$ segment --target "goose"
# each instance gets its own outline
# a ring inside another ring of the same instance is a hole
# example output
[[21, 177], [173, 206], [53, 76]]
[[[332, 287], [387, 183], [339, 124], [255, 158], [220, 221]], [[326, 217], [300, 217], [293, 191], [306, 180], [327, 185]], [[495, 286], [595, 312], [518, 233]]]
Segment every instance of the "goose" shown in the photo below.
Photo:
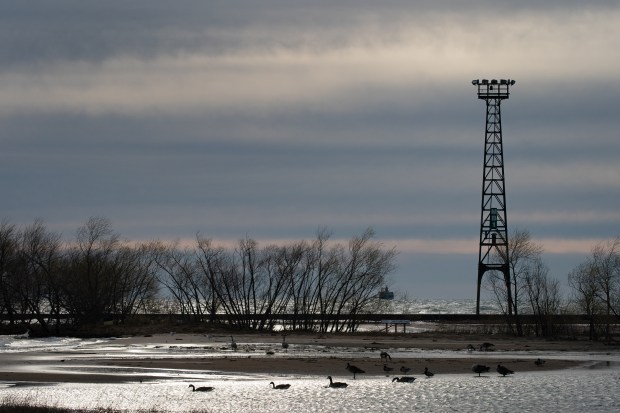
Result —
[[471, 352], [475, 350], [475, 348], [472, 344], [468, 344], [466, 349], [467, 349], [468, 352]]
[[273, 387], [271, 388], [280, 390], [287, 389], [292, 385], [288, 384], [281, 384], [275, 385], [274, 382], [270, 382], [270, 386], [271, 384], [272, 386]]
[[494, 344], [487, 342], [483, 342], [479, 347], [480, 351], [490, 351], [492, 346], [493, 348], [494, 346]]
[[543, 360], [539, 358], [534, 362], [535, 364], [535, 365], [539, 366], [539, 367], [544, 365], [545, 364], [545, 360]]
[[402, 383], [412, 383], [416, 380], [415, 377], [409, 376], [404, 376], [400, 377], [394, 377], [392, 381], [392, 382], [396, 381]]
[[197, 388], [192, 384], [191, 384], [187, 387], [192, 388], [192, 392], [208, 392], [214, 390], [214, 387], [197, 387]]
[[347, 383], [343, 382], [333, 382], [331, 376], [326, 377], [329, 379], [330, 383], [328, 387], [333, 388], [345, 388], [349, 385]]
[[357, 367], [358, 366], [350, 365], [348, 362], [346, 368], [349, 372], [353, 373], [353, 377], [354, 379], [356, 378], [356, 374], [365, 373], [365, 371]]
[[395, 369], [384, 364], [383, 369], [386, 372], [390, 372], [394, 370]]
[[498, 363], [496, 370], [498, 373], [505, 377], [505, 376], [510, 374], [514, 374], [514, 371], [511, 370], [506, 367], [499, 364]]
[[284, 334], [283, 336], [282, 347], [285, 351], [286, 353], [287, 351], [287, 350], [289, 346], [289, 345], [285, 340], [286, 336]]
[[491, 369], [489, 367], [484, 365], [478, 364], [474, 364], [472, 367], [472, 371], [475, 373], [479, 374], [479, 378], [481, 374], [482, 373], [487, 372]]
[[383, 351], [380, 353], [380, 357], [382, 361], [383, 360], [387, 361], [389, 358], [390, 362], [392, 359], [390, 355], [387, 352]]
[[406, 366], [401, 366], [400, 369], [401, 372], [403, 373], [407, 373], [412, 370], [410, 369], [412, 368], [404, 367]]
[[236, 351], [238, 347], [237, 344], [234, 340], [233, 336], [229, 336], [231, 337], [231, 348], [235, 351]]
[[434, 373], [430, 372], [427, 367], [425, 367], [424, 372], [425, 376], [430, 378], [430, 377], [434, 376]]

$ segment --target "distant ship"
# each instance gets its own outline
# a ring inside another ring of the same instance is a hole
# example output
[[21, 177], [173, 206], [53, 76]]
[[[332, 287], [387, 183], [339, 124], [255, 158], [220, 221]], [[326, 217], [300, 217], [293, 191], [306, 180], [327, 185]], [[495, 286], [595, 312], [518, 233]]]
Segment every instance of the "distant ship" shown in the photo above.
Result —
[[394, 293], [391, 291], [389, 291], [387, 285], [385, 288], [381, 290], [378, 294], [378, 299], [393, 300], [394, 298]]

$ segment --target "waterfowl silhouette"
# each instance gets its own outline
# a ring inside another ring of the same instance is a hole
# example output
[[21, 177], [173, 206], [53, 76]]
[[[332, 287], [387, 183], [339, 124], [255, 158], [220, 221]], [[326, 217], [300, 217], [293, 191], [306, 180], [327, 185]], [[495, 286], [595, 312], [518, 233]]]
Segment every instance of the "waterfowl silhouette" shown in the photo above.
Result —
[[489, 372], [490, 368], [487, 366], [479, 364], [475, 364], [472, 366], [472, 370], [473, 372], [478, 374], [480, 378], [481, 373], [488, 372]]
[[481, 343], [479, 347], [480, 351], [490, 351], [492, 346], [493, 348], [494, 346], [494, 344], [487, 342]]
[[329, 379], [330, 383], [328, 387], [333, 388], [345, 388], [349, 385], [347, 383], [343, 382], [333, 382], [331, 376], [326, 377]]
[[234, 340], [233, 336], [229, 336], [231, 337], [231, 348], [235, 351], [236, 351], [238, 347], [237, 344]]
[[434, 373], [430, 372], [427, 367], [425, 367], [424, 372], [425, 376], [430, 378], [430, 377], [434, 376]]
[[350, 365], [348, 362], [346, 368], [349, 372], [353, 373], [353, 377], [355, 380], [357, 374], [365, 373], [365, 371], [357, 367], [358, 366]]
[[410, 370], [411, 372], [411, 368], [405, 367], [406, 366], [401, 366], [400, 371], [404, 373], [408, 373]]
[[499, 364], [498, 363], [496, 370], [498, 373], [505, 377], [505, 376], [510, 374], [514, 374], [514, 371], [511, 370], [506, 367]]
[[387, 361], [389, 358], [390, 362], [392, 359], [390, 355], [387, 352], [383, 351], [380, 353], [380, 357], [382, 361], [383, 360]]
[[544, 365], [545, 364], [545, 360], [543, 360], [539, 358], [538, 359], [534, 361], [535, 365], [539, 366], [539, 367]]
[[281, 384], [275, 385], [274, 382], [270, 382], [270, 386], [271, 384], [272, 386], [273, 387], [271, 388], [280, 390], [287, 389], [292, 385], [288, 384]]
[[384, 364], [383, 369], [386, 372], [390, 372], [394, 370], [395, 369]]
[[409, 376], [404, 376], [400, 377], [394, 377], [392, 381], [393, 382], [395, 381], [403, 383], [412, 383], [416, 380], [415, 377]]
[[286, 353], [287, 351], [287, 350], [289, 346], [289, 344], [285, 342], [286, 337], [287, 336], [283, 335], [282, 347], [285, 351]]
[[214, 390], [214, 387], [197, 387], [197, 388], [192, 384], [191, 384], [187, 387], [192, 388], [192, 392], [208, 392]]

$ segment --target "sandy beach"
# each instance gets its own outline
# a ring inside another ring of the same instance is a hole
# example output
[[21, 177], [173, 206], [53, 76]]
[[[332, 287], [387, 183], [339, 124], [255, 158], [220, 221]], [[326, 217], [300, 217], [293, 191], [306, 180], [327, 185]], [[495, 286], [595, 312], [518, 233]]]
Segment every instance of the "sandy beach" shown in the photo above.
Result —
[[[124, 372], [131, 370], [139, 372], [156, 369], [301, 376], [352, 376], [345, 368], [348, 362], [367, 372], [362, 376], [401, 375], [400, 367], [405, 366], [411, 369], [409, 374], [421, 375], [425, 367], [437, 374], [456, 373], [471, 373], [471, 364], [480, 363], [493, 367], [501, 363], [519, 372], [566, 369], [583, 364], [583, 357], [577, 360], [572, 357], [562, 358], [563, 354], [584, 354], [618, 351], [618, 347], [581, 340], [561, 340], [555, 341], [527, 338], [432, 334], [383, 335], [291, 334], [286, 337], [289, 349], [282, 349], [282, 336], [278, 334], [243, 334], [233, 336], [239, 348], [232, 350], [230, 336], [222, 334], [175, 334], [174, 333], [114, 338], [104, 350], [85, 349], [80, 352], [6, 353], [1, 355], [0, 381], [9, 382], [110, 383], [132, 381], [149, 381], [151, 376], [139, 373], [129, 376]], [[533, 363], [541, 355], [551, 355], [541, 367]], [[479, 351], [478, 346], [485, 342], [492, 343], [491, 351]], [[383, 351], [393, 354], [391, 360], [382, 360], [379, 354]], [[161, 352], [156, 356], [142, 349], [157, 349]], [[390, 372], [383, 371], [384, 364], [395, 369]], [[467, 351], [468, 345], [474, 346], [476, 350]], [[83, 366], [96, 366], [88, 370]]]

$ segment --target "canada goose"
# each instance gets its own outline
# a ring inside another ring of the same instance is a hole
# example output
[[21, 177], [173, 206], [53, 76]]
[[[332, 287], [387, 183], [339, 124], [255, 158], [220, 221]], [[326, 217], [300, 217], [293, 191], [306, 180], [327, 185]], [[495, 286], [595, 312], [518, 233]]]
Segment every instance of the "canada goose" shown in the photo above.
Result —
[[287, 336], [283, 335], [282, 347], [285, 351], [286, 353], [287, 351], [287, 350], [289, 346], [289, 344], [285, 342], [286, 337]]
[[197, 387], [197, 388], [192, 384], [191, 384], [187, 387], [192, 388], [192, 392], [208, 392], [214, 390], [214, 387]]
[[393, 382], [395, 381], [403, 383], [412, 383], [415, 381], [415, 377], [409, 376], [404, 376], [400, 377], [394, 377], [392, 381]]
[[331, 376], [326, 377], [329, 379], [330, 383], [328, 387], [335, 388], [345, 388], [349, 385], [347, 383], [343, 382], [333, 382]]
[[479, 378], [482, 372], [487, 372], [491, 369], [489, 367], [484, 365], [478, 364], [474, 364], [472, 367], [472, 371], [475, 373], [479, 374]]
[[281, 384], [275, 385], [274, 382], [270, 382], [270, 386], [271, 384], [273, 389], [277, 389], [281, 390], [283, 389], [287, 389], [292, 385], [288, 384]]
[[386, 372], [390, 372], [394, 370], [395, 369], [384, 364], [383, 369]]
[[468, 344], [467, 347], [467, 351], [470, 352], [471, 352], [475, 350], [475, 348], [472, 344]]
[[543, 360], [539, 358], [538, 359], [534, 361], [535, 365], [539, 366], [539, 367], [544, 365], [545, 364], [545, 360]]
[[358, 366], [350, 365], [348, 362], [346, 368], [349, 372], [353, 373], [353, 377], [354, 379], [356, 378], [356, 374], [365, 373], [365, 371], [357, 367]]
[[479, 347], [480, 351], [490, 351], [492, 346], [493, 348], [494, 346], [494, 344], [487, 342], [481, 343]]
[[505, 377], [505, 376], [510, 374], [514, 374], [514, 371], [511, 370], [506, 367], [499, 364], [498, 363], [496, 370], [498, 373]]
[[387, 361], [389, 358], [390, 362], [392, 359], [390, 355], [387, 352], [383, 351], [380, 353], [380, 357], [382, 361], [383, 360]]
[[425, 367], [424, 372], [425, 376], [430, 378], [430, 377], [434, 376], [434, 373], [430, 372], [427, 367]]
[[412, 368], [404, 367], [406, 366], [401, 366], [400, 371], [403, 373], [407, 373], [412, 370], [410, 369]]
[[231, 337], [231, 348], [235, 351], [236, 351], [238, 347], [237, 344], [234, 340], [233, 336], [229, 336]]

